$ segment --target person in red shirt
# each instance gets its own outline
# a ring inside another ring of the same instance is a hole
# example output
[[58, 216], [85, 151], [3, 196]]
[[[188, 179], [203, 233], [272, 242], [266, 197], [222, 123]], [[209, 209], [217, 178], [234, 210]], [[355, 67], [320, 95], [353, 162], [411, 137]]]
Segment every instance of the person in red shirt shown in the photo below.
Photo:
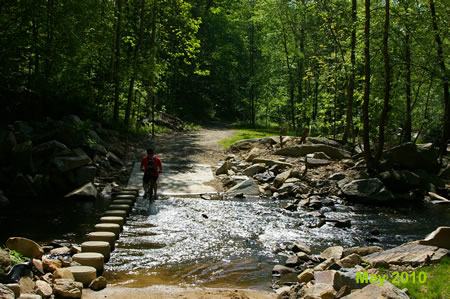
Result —
[[142, 158], [140, 168], [144, 173], [143, 182], [143, 186], [145, 191], [144, 198], [147, 196], [151, 201], [153, 193], [154, 193], [156, 199], [157, 196], [157, 182], [159, 175], [162, 171], [162, 165], [160, 159], [154, 155], [154, 150], [150, 147], [147, 151], [147, 155]]

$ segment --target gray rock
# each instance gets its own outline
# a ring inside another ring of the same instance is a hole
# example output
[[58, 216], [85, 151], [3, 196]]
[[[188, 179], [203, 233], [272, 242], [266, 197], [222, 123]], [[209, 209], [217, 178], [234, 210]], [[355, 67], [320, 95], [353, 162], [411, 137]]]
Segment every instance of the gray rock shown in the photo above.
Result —
[[85, 166], [79, 168], [74, 171], [73, 176], [73, 181], [76, 186], [81, 186], [88, 183], [93, 181], [97, 173], [97, 168], [93, 166]]
[[90, 159], [91, 158], [87, 157], [71, 156], [73, 157], [56, 157], [53, 162], [59, 172], [62, 173], [87, 165], [92, 162], [91, 161]]
[[260, 163], [258, 164], [254, 164], [245, 169], [242, 173], [247, 176], [252, 176], [260, 172], [262, 172], [266, 169], [264, 165], [265, 164]]
[[295, 269], [281, 265], [275, 265], [273, 268], [272, 273], [275, 274], [279, 274], [294, 273], [296, 272]]
[[123, 161], [114, 154], [110, 152], [109, 151], [106, 155], [106, 156], [110, 162], [114, 165], [120, 166], [124, 166], [124, 165]]
[[24, 142], [16, 145], [13, 150], [12, 154], [15, 168], [19, 170], [20, 171], [25, 171], [23, 172], [29, 173], [32, 168], [32, 142], [30, 141], [26, 141]]
[[231, 169], [231, 162], [227, 160], [227, 161], [224, 162], [216, 171], [216, 175], [225, 174], [226, 174], [229, 172], [227, 171]]
[[367, 263], [375, 266], [379, 264], [385, 264], [383, 263], [402, 265], [408, 264], [415, 265], [419, 265], [426, 261], [425, 260], [429, 259], [433, 262], [437, 262], [444, 256], [449, 253], [447, 249], [440, 249], [435, 246], [431, 246], [416, 244], [406, 244], [404, 245], [387, 250], [370, 254], [366, 256], [362, 257], [362, 260]]
[[334, 140], [330, 139], [320, 138], [312, 137], [308, 137], [307, 136], [306, 141], [313, 144], [323, 144], [336, 147], [342, 147], [342, 145], [338, 142]]
[[326, 259], [333, 259], [337, 260], [341, 259], [343, 252], [343, 247], [341, 246], [331, 246], [333, 247], [329, 247], [323, 251], [320, 255], [321, 258]]
[[322, 152], [317, 152], [312, 154], [311, 158], [323, 160], [331, 160], [331, 158], [329, 156]]
[[342, 191], [349, 200], [351, 200], [368, 203], [385, 203], [394, 200], [394, 197], [391, 192], [386, 189], [383, 184], [379, 179], [375, 178], [369, 179], [363, 179], [355, 180], [347, 184], [342, 187]]
[[37, 196], [37, 193], [34, 187], [34, 183], [32, 178], [28, 175], [25, 175], [21, 173], [17, 173], [16, 177], [7, 191], [7, 194], [12, 196], [21, 197], [33, 197]]
[[395, 165], [408, 169], [412, 170], [419, 169], [424, 169], [432, 173], [437, 173], [439, 170], [438, 153], [436, 149], [430, 144], [424, 144], [418, 145], [411, 143], [405, 143], [400, 145], [384, 151], [383, 156], [391, 165]]
[[302, 252], [303, 252], [307, 254], [312, 254], [312, 252], [309, 246], [304, 243], [305, 242], [300, 241], [295, 241], [291, 246], [287, 247], [295, 253]]
[[46, 157], [63, 156], [67, 156], [72, 154], [72, 151], [64, 144], [56, 140], [50, 140], [52, 141], [45, 142], [33, 147], [32, 151], [33, 157], [34, 159], [38, 157]]
[[82, 294], [83, 284], [80, 282], [76, 282], [72, 280], [68, 279], [56, 279], [55, 282], [53, 289], [55, 294], [63, 297], [72, 298], [81, 298]]
[[105, 277], [101, 276], [99, 276], [89, 284], [89, 288], [95, 291], [98, 291], [103, 289], [106, 288], [107, 284], [107, 281]]
[[419, 187], [420, 183], [420, 179], [418, 175], [406, 170], [399, 171], [392, 169], [391, 170], [380, 173], [379, 177], [382, 182], [391, 190], [397, 192], [404, 192], [409, 190], [413, 188]]
[[291, 170], [290, 170], [283, 172], [277, 175], [274, 180], [273, 184], [275, 188], [279, 188], [289, 177], [291, 173]]
[[346, 175], [343, 173], [335, 173], [331, 175], [327, 178], [330, 180], [334, 180], [339, 181], [343, 179], [345, 179]]
[[0, 283], [0, 298], [5, 299], [15, 299], [15, 295], [13, 291], [4, 285]]
[[345, 249], [343, 252], [343, 256], [345, 257], [350, 255], [354, 253], [358, 254], [359, 256], [363, 256], [371, 254], [377, 252], [383, 251], [383, 249], [381, 247], [377, 246], [369, 246], [367, 247], [356, 247]]
[[91, 183], [88, 183], [77, 189], [69, 193], [64, 196], [66, 198], [75, 198], [92, 199], [96, 199], [97, 197], [97, 190], [95, 186]]
[[343, 299], [358, 299], [377, 298], [381, 298], [379, 299], [385, 298], [408, 299], [409, 297], [407, 294], [390, 283], [385, 281], [381, 287], [379, 284], [372, 284], [367, 286], [360, 290], [358, 290], [342, 298]]
[[338, 159], [338, 160], [350, 158], [351, 156], [350, 152], [340, 149], [328, 145], [318, 144], [313, 144], [311, 145], [307, 144], [302, 145], [280, 149], [275, 152], [276, 155], [280, 155], [296, 157], [304, 156], [311, 153], [319, 152], [323, 152], [333, 159]]
[[446, 226], [440, 226], [442, 227], [438, 227], [435, 231], [426, 236], [424, 240], [419, 241], [419, 244], [424, 245], [436, 246], [440, 248], [444, 248], [450, 250], [450, 227]]
[[446, 180], [450, 180], [450, 165], [448, 165], [444, 168], [440, 170], [442, 171], [440, 171], [438, 176], [442, 179]]
[[253, 148], [248, 154], [245, 159], [245, 161], [250, 162], [251, 162], [256, 158], [261, 155], [261, 150], [257, 148]]
[[307, 158], [306, 163], [308, 167], [312, 168], [329, 165], [331, 162], [329, 160], [321, 159], [311, 158]]
[[294, 190], [296, 186], [294, 183], [285, 183], [279, 187], [278, 190], [279, 193], [287, 193], [291, 195], [292, 195]]
[[293, 164], [281, 161], [266, 159], [259, 158], [255, 158], [253, 161], [253, 163], [263, 163], [268, 166], [278, 165], [278, 166], [282, 167], [286, 167], [290, 168], [293, 167]]
[[248, 178], [248, 179], [240, 183], [239, 183], [227, 191], [227, 193], [232, 194], [241, 194], [241, 193], [245, 195], [259, 195], [259, 186], [250, 178]]

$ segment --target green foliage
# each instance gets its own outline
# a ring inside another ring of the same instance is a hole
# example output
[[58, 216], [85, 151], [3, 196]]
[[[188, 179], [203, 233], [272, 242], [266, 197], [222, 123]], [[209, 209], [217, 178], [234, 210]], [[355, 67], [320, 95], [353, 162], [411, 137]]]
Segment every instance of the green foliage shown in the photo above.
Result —
[[[229, 138], [220, 141], [219, 143], [222, 147], [227, 148], [232, 144], [237, 141], [246, 139], [261, 138], [273, 136], [279, 136], [280, 132], [279, 130], [271, 129], [262, 129], [264, 128], [257, 129], [241, 128], [243, 127], [239, 126], [240, 127], [234, 135]], [[288, 132], [288, 136], [290, 136], [289, 134]]]
[[[444, 257], [438, 264], [416, 269], [415, 272], [416, 276], [416, 280], [415, 282], [410, 278], [407, 283], [394, 284], [400, 289], [407, 288], [409, 292], [409, 296], [416, 299], [437, 298], [450, 298], [450, 279], [449, 275], [450, 271], [450, 257]], [[426, 282], [423, 284], [418, 282], [418, 275], [421, 271], [426, 273]]]
[[9, 252], [11, 260], [13, 264], [13, 265], [22, 263], [30, 261], [29, 260], [29, 258], [24, 256], [16, 251], [15, 250], [7, 249]]

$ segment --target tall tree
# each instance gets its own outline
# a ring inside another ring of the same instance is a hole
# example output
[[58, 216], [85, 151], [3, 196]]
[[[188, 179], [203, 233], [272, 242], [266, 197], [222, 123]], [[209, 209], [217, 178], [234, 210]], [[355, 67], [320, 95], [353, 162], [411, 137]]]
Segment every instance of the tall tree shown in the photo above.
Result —
[[364, 155], [367, 166], [370, 171], [373, 167], [372, 157], [370, 147], [370, 138], [369, 134], [370, 130], [369, 123], [369, 111], [370, 89], [370, 78], [371, 74], [370, 61], [370, 0], [365, 0], [365, 15], [364, 38], [364, 62], [365, 60], [364, 69], [365, 80], [364, 91], [364, 98], [362, 107], [363, 119], [363, 133]]
[[120, 66], [120, 51], [121, 41], [122, 5], [122, 0], [116, 0], [116, 27], [115, 36], [114, 59], [113, 73], [114, 83], [114, 90], [113, 113], [113, 121], [114, 125], [117, 125], [119, 120], [119, 108], [120, 104], [119, 100], [120, 94], [120, 76], [119, 72]]
[[450, 108], [449, 89], [448, 78], [444, 59], [442, 43], [439, 33], [438, 23], [437, 22], [436, 11], [435, 7], [434, 0], [429, 0], [430, 7], [432, 20], [432, 25], [434, 33], [437, 46], [437, 53], [439, 65], [441, 72], [441, 76], [443, 89], [444, 111], [443, 128], [441, 137], [439, 153], [441, 158], [446, 154], [448, 141], [450, 137]]
[[357, 0], [352, 0], [351, 25], [351, 52], [350, 56], [351, 62], [350, 74], [348, 74], [347, 97], [346, 123], [342, 140], [346, 143], [351, 131], [353, 131], [353, 102], [355, 78], [355, 68], [356, 60], [355, 56], [356, 38], [357, 16]]
[[380, 160], [383, 151], [385, 139], [385, 128], [388, 116], [390, 95], [391, 85], [390, 73], [391, 73], [389, 54], [388, 42], [389, 36], [390, 12], [390, 0], [385, 0], [385, 18], [383, 36], [383, 49], [384, 71], [385, 84], [384, 91], [384, 100], [383, 107], [380, 118], [379, 125], [378, 146], [375, 158], [375, 162], [378, 164]]

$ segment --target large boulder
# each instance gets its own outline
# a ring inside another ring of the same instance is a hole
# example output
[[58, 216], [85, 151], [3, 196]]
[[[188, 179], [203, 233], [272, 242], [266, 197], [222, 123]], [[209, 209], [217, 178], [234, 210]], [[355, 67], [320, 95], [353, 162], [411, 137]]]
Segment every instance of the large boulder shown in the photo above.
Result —
[[420, 177], [416, 174], [410, 171], [406, 170], [396, 170], [392, 169], [387, 171], [380, 173], [379, 177], [382, 182], [391, 190], [397, 192], [405, 192], [413, 188], [416, 188], [420, 186]]
[[64, 196], [66, 198], [73, 198], [92, 199], [96, 199], [98, 194], [97, 195], [97, 190], [95, 186], [91, 183], [88, 183], [77, 189], [69, 193]]
[[445, 248], [449, 250], [450, 250], [450, 227], [446, 226], [441, 226], [443, 227], [438, 227], [436, 230], [431, 233], [423, 240], [419, 241], [419, 244], [424, 245], [436, 246], [440, 248]]
[[227, 191], [227, 193], [232, 194], [256, 195], [259, 195], [260, 191], [259, 190], [259, 186], [250, 178], [248, 178], [248, 179], [240, 183], [239, 183]]
[[72, 156], [70, 157], [56, 157], [53, 162], [59, 172], [62, 173], [87, 165], [91, 162], [90, 158], [88, 157]]
[[3, 158], [5, 157], [9, 157], [9, 156], [16, 145], [16, 139], [14, 134], [6, 127], [0, 127], [0, 157], [4, 157], [0, 160], [0, 163], [7, 162], [9, 161], [5, 159]]
[[342, 298], [343, 299], [362, 299], [373, 298], [386, 299], [390, 298], [403, 299], [408, 299], [409, 297], [407, 294], [390, 283], [390, 282], [385, 281], [381, 286], [377, 283], [369, 285], [360, 290], [358, 290]]
[[13, 159], [15, 168], [19, 170], [27, 173], [31, 171], [32, 167], [32, 142], [30, 141], [26, 141], [24, 142], [16, 145], [13, 150]]
[[375, 204], [380, 203], [385, 203], [394, 200], [393, 194], [385, 188], [382, 182], [377, 178], [371, 178], [367, 179], [361, 179], [352, 181], [346, 184], [342, 187], [342, 191], [346, 197], [350, 200], [366, 203], [371, 203]]
[[421, 144], [417, 145], [411, 142], [409, 143], [405, 143], [400, 145], [384, 151], [383, 156], [390, 164], [392, 166], [398, 166], [398, 167], [412, 170], [419, 169], [423, 169], [431, 173], [437, 173], [440, 167], [438, 159], [438, 151], [430, 144]]
[[306, 142], [314, 144], [322, 144], [331, 146], [336, 147], [342, 147], [342, 145], [338, 142], [334, 140], [330, 139], [321, 138], [311, 137], [307, 137], [306, 140]]
[[81, 186], [88, 183], [93, 181], [97, 173], [97, 168], [93, 166], [85, 166], [78, 168], [71, 172], [69, 178], [72, 183], [76, 186]]
[[37, 196], [37, 193], [34, 186], [34, 182], [31, 176], [29, 175], [25, 175], [21, 173], [17, 173], [17, 174], [12, 183], [9, 187], [7, 191], [6, 189], [8, 195], [12, 196], [21, 197], [33, 197]]
[[322, 152], [329, 156], [330, 158], [339, 160], [351, 158], [351, 153], [345, 150], [334, 147], [328, 145], [320, 144], [305, 144], [301, 145], [292, 147], [288, 147], [280, 149], [275, 152], [276, 155], [280, 155], [296, 157], [305, 156], [311, 153]]
[[82, 296], [83, 283], [67, 279], [56, 279], [53, 288], [54, 294], [66, 298], [81, 298]]
[[43, 250], [40, 245], [33, 241], [25, 238], [19, 237], [10, 237], [6, 242], [6, 247], [7, 247], [12, 250], [14, 250], [27, 257], [40, 259], [44, 253]]
[[373, 253], [369, 255], [362, 257], [363, 262], [370, 264], [375, 267], [384, 265], [388, 264], [407, 265], [419, 265], [423, 263], [429, 259], [433, 262], [438, 262], [442, 257], [446, 256], [449, 252], [447, 249], [439, 248], [435, 246], [430, 246], [417, 244], [411, 243], [413, 244], [407, 244], [387, 250]]
[[46, 167], [50, 165], [51, 161], [53, 161], [54, 157], [59, 156], [67, 156], [72, 154], [71, 150], [67, 146], [60, 142], [56, 140], [50, 140], [52, 141], [45, 142], [33, 147], [32, 152], [33, 166], [37, 168], [37, 169], [41, 169]]

